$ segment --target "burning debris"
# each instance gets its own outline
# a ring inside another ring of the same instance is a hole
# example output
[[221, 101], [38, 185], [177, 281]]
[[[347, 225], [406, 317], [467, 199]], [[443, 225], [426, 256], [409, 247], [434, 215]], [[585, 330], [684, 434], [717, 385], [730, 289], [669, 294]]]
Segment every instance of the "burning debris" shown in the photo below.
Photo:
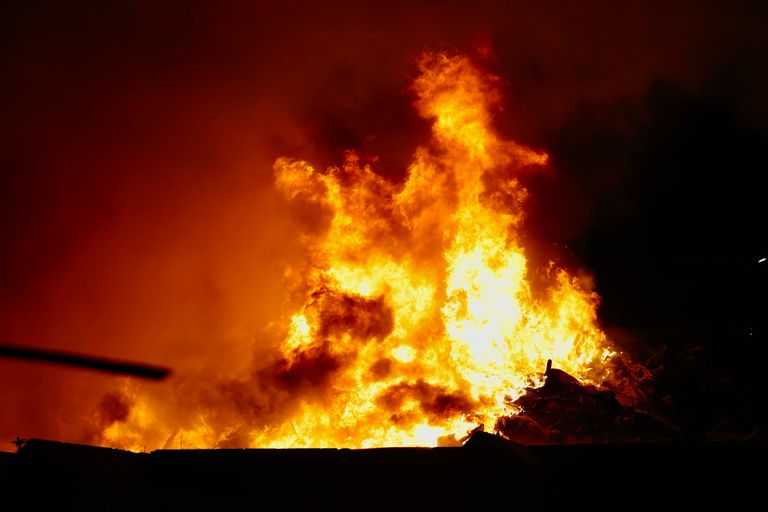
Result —
[[[650, 374], [646, 375], [646, 380], [641, 381], [633, 377], [620, 379], [616, 385], [607, 384], [600, 387], [582, 382], [565, 372], [552, 367], [551, 359], [547, 364], [544, 383], [541, 387], [527, 389], [525, 394], [512, 403], [522, 411], [518, 414], [499, 418], [494, 427], [496, 431], [508, 439], [528, 445], [542, 444], [643, 441], [658, 441], [679, 438], [682, 433], [677, 427], [657, 413], [647, 397], [639, 398], [636, 393], [641, 386], [649, 385]], [[628, 388], [633, 388], [631, 400], [621, 393]]]
[[611, 378], [598, 385], [584, 383], [548, 363], [542, 386], [528, 388], [524, 394], [509, 404], [519, 412], [498, 418], [494, 426], [495, 432], [509, 440], [528, 445], [645, 443], [656, 442], [693, 442], [712, 441], [725, 442], [758, 441], [763, 438], [764, 413], [755, 394], [758, 390], [747, 387], [732, 378], [712, 372], [703, 346], [696, 346], [673, 349], [665, 346], [642, 363], [616, 356], [611, 363]]

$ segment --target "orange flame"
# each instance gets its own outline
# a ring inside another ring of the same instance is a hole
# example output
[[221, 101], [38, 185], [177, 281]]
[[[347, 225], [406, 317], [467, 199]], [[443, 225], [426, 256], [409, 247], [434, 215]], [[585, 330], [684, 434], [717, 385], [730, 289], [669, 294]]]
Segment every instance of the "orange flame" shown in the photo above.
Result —
[[[524, 216], [526, 193], [517, 176], [528, 167], [546, 165], [547, 155], [500, 138], [492, 126], [492, 112], [501, 100], [494, 77], [483, 73], [465, 57], [439, 53], [423, 56], [414, 86], [419, 114], [433, 122], [431, 144], [417, 150], [404, 182], [396, 185], [377, 174], [351, 151], [342, 166], [321, 171], [304, 161], [280, 157], [274, 166], [277, 187], [291, 200], [310, 205], [327, 216], [328, 226], [321, 234], [305, 234], [310, 265], [286, 273], [303, 293], [303, 305], [289, 317], [279, 360], [259, 373], [261, 407], [271, 411], [286, 403], [283, 413], [246, 426], [248, 443], [256, 447], [324, 447], [433, 446], [441, 442], [453, 442], [478, 424], [492, 425], [496, 418], [516, 412], [511, 402], [528, 386], [540, 384], [547, 359], [553, 359], [560, 368], [590, 383], [606, 373], [605, 362], [613, 353], [607, 338], [596, 324], [597, 295], [551, 262], [547, 270], [549, 286], [545, 293], [534, 293], [529, 279], [529, 265], [518, 232]], [[184, 433], [188, 446], [215, 446], [227, 432], [215, 432], [203, 421]], [[104, 435], [114, 443], [130, 428], [117, 422]], [[150, 405], [137, 398], [134, 417], [150, 421]]]
[[554, 359], [564, 370], [587, 379], [611, 353], [603, 333], [595, 325], [596, 298], [562, 270], [551, 269], [554, 284], [545, 299], [536, 300], [526, 279], [527, 261], [515, 231], [524, 217], [522, 206], [526, 194], [515, 175], [526, 166], [546, 164], [547, 155], [499, 138], [491, 125], [491, 110], [500, 99], [492, 78], [481, 73], [466, 57], [429, 54], [421, 60], [421, 75], [414, 84], [420, 115], [433, 120], [433, 140], [430, 147], [418, 149], [403, 186], [388, 183], [351, 153], [342, 167], [319, 172], [306, 162], [280, 158], [275, 165], [278, 186], [290, 198], [315, 202], [331, 212], [330, 228], [322, 237], [309, 241], [314, 259], [309, 279], [312, 291], [303, 310], [294, 315], [283, 349], [292, 361], [322, 346], [345, 364], [333, 378], [333, 397], [326, 402], [306, 405], [292, 420], [291, 428], [263, 434], [257, 443], [272, 446], [341, 446], [434, 445], [441, 436], [464, 433], [473, 426], [511, 412], [507, 404], [539, 379], [548, 358]]

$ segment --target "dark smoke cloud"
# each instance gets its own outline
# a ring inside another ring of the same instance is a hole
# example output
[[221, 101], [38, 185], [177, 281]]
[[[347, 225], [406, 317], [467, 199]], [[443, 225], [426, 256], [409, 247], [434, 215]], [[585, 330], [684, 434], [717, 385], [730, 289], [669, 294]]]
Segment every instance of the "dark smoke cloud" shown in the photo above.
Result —
[[408, 424], [409, 414], [401, 412], [409, 401], [415, 401], [421, 411], [430, 419], [439, 420], [462, 414], [470, 414], [477, 403], [469, 396], [461, 392], [453, 392], [438, 386], [432, 385], [420, 379], [413, 383], [403, 382], [392, 385], [377, 398], [377, 406], [392, 413], [390, 420], [395, 424], [403, 423]]
[[311, 301], [306, 309], [318, 316], [318, 330], [317, 335], [322, 338], [336, 338], [348, 334], [358, 340], [383, 339], [392, 331], [394, 324], [392, 311], [386, 304], [383, 298], [373, 299], [336, 292], [323, 288], [312, 294]]
[[118, 392], [112, 392], [104, 395], [100, 402], [96, 413], [95, 418], [99, 425], [102, 429], [110, 426], [116, 422], [125, 421], [130, 413], [133, 402], [130, 397]]
[[[750, 311], [741, 300], [705, 302], [704, 296], [744, 297], [724, 261], [749, 259], [766, 250], [759, 182], [768, 132], [766, 101], [766, 8], [762, 2], [506, 2], [345, 3], [185, 2], [126, 2], [22, 2], [5, 7], [0, 22], [1, 95], [4, 113], [0, 125], [0, 339], [148, 361], [207, 376], [143, 388], [172, 405], [166, 414], [183, 424], [199, 406], [218, 412], [222, 423], [260, 416], [265, 401], [229, 382], [228, 373], [252, 361], [285, 389], [307, 385], [269, 350], [277, 340], [260, 329], [281, 315], [283, 263], [300, 261], [295, 234], [301, 221], [271, 188], [273, 160], [283, 155], [308, 159], [320, 167], [340, 163], [345, 150], [355, 148], [386, 177], [401, 178], [415, 148], [429, 139], [429, 125], [416, 115], [408, 85], [416, 73], [415, 58], [423, 49], [456, 49], [474, 53], [479, 63], [501, 76], [506, 108], [496, 116], [501, 133], [552, 155], [551, 173], [525, 177], [532, 194], [528, 235], [538, 254], [573, 260], [594, 269], [608, 324], [647, 323], [681, 310], [690, 322], [722, 312], [723, 322]], [[121, 386], [114, 378], [0, 360], [0, 440], [33, 435], [71, 440], [91, 440], [85, 424]], [[333, 357], [318, 348], [300, 363], [313, 366], [320, 381], [335, 368]], [[371, 333], [387, 332], [386, 312], [376, 306], [371, 317]], [[428, 394], [436, 412], [464, 403]], [[222, 396], [236, 405], [236, 414], [217, 405]], [[371, 371], [382, 376], [389, 370], [383, 362]], [[228, 441], [233, 447], [243, 440], [234, 431]], [[705, 253], [692, 269], [684, 263]]]
[[324, 344], [295, 352], [293, 359], [281, 358], [276, 362], [259, 373], [260, 388], [268, 389], [273, 388], [286, 392], [292, 396], [305, 396], [310, 392], [323, 392], [327, 387], [331, 377], [342, 365], [342, 361], [339, 356], [333, 353], [329, 343]]

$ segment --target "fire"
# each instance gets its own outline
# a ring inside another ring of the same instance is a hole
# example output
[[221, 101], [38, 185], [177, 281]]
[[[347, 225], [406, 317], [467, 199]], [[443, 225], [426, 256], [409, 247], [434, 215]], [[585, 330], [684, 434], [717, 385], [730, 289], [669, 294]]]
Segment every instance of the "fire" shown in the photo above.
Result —
[[[301, 300], [287, 320], [279, 357], [248, 383], [264, 415], [251, 424], [231, 426], [246, 431], [247, 444], [256, 447], [338, 447], [427, 446], [454, 442], [480, 423], [492, 427], [497, 418], [516, 412], [512, 403], [528, 386], [540, 384], [547, 359], [586, 382], [596, 382], [607, 373], [605, 362], [613, 353], [610, 344], [596, 323], [597, 296], [577, 279], [551, 262], [546, 270], [548, 288], [543, 292], [532, 288], [529, 262], [519, 234], [527, 193], [518, 180], [522, 171], [547, 164], [547, 155], [501, 138], [492, 125], [492, 115], [502, 100], [494, 77], [480, 71], [465, 55], [427, 54], [420, 60], [420, 75], [413, 85], [419, 114], [433, 123], [430, 146], [418, 148], [403, 183], [393, 183], [378, 174], [351, 151], [341, 166], [322, 170], [304, 161], [281, 157], [274, 164], [276, 186], [285, 197], [317, 212], [328, 225], [303, 236], [310, 263], [285, 272]], [[183, 432], [186, 446], [217, 446], [228, 433], [215, 430], [204, 417]], [[138, 398], [133, 413], [145, 425], [152, 424], [151, 404]], [[116, 422], [105, 435], [109, 441], [127, 435], [130, 428]]]
[[421, 74], [414, 84], [419, 114], [434, 121], [431, 147], [418, 149], [404, 184], [398, 186], [383, 179], [351, 152], [341, 167], [319, 171], [306, 162], [282, 158], [275, 163], [277, 185], [289, 198], [319, 205], [331, 214], [330, 227], [322, 236], [307, 241], [313, 258], [312, 269], [304, 278], [310, 284], [306, 305], [293, 316], [283, 349], [289, 361], [321, 348], [344, 364], [333, 376], [333, 396], [327, 401], [306, 404], [292, 420], [298, 435], [264, 432], [255, 444], [274, 446], [338, 446], [435, 445], [440, 437], [464, 433], [471, 427], [510, 413], [509, 402], [538, 381], [548, 358], [554, 359], [563, 369], [588, 381], [611, 353], [607, 340], [595, 323], [596, 297], [563, 271], [550, 267], [552, 286], [545, 298], [535, 298], [527, 279], [528, 263], [516, 231], [524, 217], [525, 192], [515, 176], [526, 167], [546, 164], [547, 155], [499, 138], [491, 125], [492, 111], [501, 99], [492, 77], [482, 73], [465, 57], [430, 53], [421, 60]]

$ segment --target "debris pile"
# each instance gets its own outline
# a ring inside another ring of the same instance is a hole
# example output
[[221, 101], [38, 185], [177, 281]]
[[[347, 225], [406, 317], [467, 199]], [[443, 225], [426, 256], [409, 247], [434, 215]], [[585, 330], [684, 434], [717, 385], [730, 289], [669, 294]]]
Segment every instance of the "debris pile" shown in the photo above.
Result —
[[649, 397], [653, 390], [650, 383], [653, 376], [645, 367], [622, 361], [618, 362], [612, 380], [603, 387], [582, 383], [574, 377], [559, 369], [553, 368], [550, 360], [546, 368], [544, 384], [538, 388], [528, 388], [525, 394], [512, 403], [523, 412], [519, 414], [499, 418], [494, 427], [494, 431], [510, 440], [528, 445], [562, 443], [567, 444], [605, 442], [666, 441], [679, 438], [682, 431], [658, 412]]

